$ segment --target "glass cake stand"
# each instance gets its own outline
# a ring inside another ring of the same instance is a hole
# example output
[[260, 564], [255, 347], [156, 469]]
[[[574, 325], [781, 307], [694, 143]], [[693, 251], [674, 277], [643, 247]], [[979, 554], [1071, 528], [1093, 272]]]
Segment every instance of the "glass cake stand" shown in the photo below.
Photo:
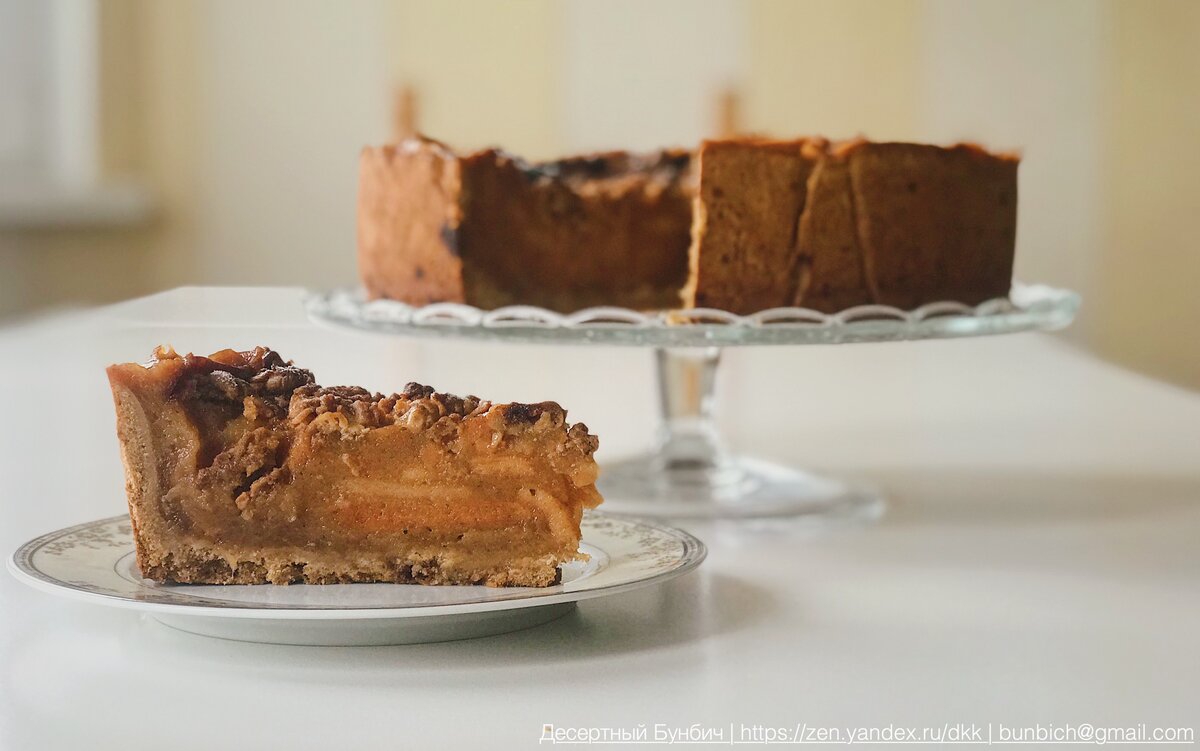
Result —
[[461, 304], [441, 303], [417, 307], [389, 300], [368, 301], [359, 289], [345, 289], [308, 294], [304, 306], [312, 319], [325, 324], [376, 333], [472, 339], [518, 343], [637, 346], [654, 347], [662, 419], [654, 449], [648, 454], [604, 466], [600, 483], [606, 509], [649, 516], [729, 518], [804, 517], [825, 523], [871, 519], [882, 513], [882, 497], [871, 489], [730, 452], [714, 425], [714, 388], [722, 348], [733, 346], [834, 344], [963, 337], [1061, 329], [1073, 321], [1081, 301], [1076, 293], [1044, 286], [1016, 284], [1009, 296], [972, 306], [954, 302], [937, 302], [909, 311], [878, 305], [861, 306], [830, 315], [799, 308], [775, 308], [744, 317], [714, 309], [644, 312], [612, 307], [591, 308], [567, 315], [529, 306], [513, 306], [487, 311]]

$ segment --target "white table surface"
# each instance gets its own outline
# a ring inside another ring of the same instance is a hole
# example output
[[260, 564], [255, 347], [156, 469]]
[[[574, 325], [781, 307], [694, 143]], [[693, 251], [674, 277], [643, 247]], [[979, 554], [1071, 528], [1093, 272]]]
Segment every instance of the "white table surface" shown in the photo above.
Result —
[[[721, 424], [737, 447], [763, 456], [878, 482], [891, 497], [887, 517], [879, 524], [816, 534], [702, 523], [687, 526], [711, 546], [701, 570], [659, 588], [585, 603], [571, 616], [533, 630], [475, 641], [389, 648], [304, 648], [234, 643], [179, 633], [130, 612], [59, 600], [0, 575], [0, 749], [107, 748], [520, 748], [536, 745], [545, 723], [566, 727], [707, 726], [920, 726], [952, 723], [1200, 726], [1200, 396], [1106, 365], [1048, 335], [1033, 334], [957, 341], [728, 351], [721, 380]], [[501, 400], [558, 400], [602, 437], [601, 462], [648, 445], [655, 417], [650, 350], [510, 346], [367, 336], [315, 328], [305, 321], [297, 289], [186, 288], [96, 311], [0, 329], [0, 391], [5, 405], [0, 445], [0, 548], [6, 556], [25, 539], [59, 527], [122, 512], [125, 504], [105, 364], [144, 359], [159, 342], [198, 352], [267, 344], [315, 371], [322, 384], [351, 383], [389, 392], [412, 380]]]

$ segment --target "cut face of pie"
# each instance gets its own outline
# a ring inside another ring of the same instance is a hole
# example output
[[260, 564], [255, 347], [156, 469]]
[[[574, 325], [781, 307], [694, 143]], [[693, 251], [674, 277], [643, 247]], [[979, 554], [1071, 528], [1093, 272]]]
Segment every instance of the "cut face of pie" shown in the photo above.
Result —
[[385, 396], [354, 387], [317, 387], [311, 374], [262, 347], [246, 352], [225, 350], [204, 358], [159, 348], [149, 364], [116, 364], [107, 369], [114, 399], [139, 567], [145, 577], [162, 582], [222, 584], [380, 582], [506, 586], [547, 586], [558, 580], [560, 564], [582, 558], [578, 551], [582, 511], [600, 504], [593, 455], [599, 442], [583, 424], [567, 425], [565, 412], [557, 403], [501, 404], [443, 394], [411, 382], [402, 393]]
[[438, 141], [416, 137], [396, 146], [364, 150], [361, 159], [358, 212], [359, 261], [363, 282], [371, 297], [397, 299], [420, 305], [438, 301], [457, 301], [488, 308], [527, 303], [567, 312], [590, 306], [620, 304], [638, 308], [676, 308], [688, 271], [689, 229], [691, 225], [690, 153], [678, 149], [638, 155], [623, 152], [603, 153], [544, 163], [529, 163], [495, 149], [460, 156]]

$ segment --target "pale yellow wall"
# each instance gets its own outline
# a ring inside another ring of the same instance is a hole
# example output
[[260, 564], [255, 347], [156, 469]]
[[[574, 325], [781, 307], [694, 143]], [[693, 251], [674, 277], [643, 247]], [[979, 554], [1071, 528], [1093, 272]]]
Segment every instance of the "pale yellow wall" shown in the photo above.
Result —
[[1112, 21], [1113, 47], [1106, 73], [1110, 78], [1105, 118], [1111, 129], [1105, 177], [1107, 187], [1106, 240], [1094, 261], [1101, 274], [1094, 305], [1100, 322], [1093, 343], [1100, 353], [1141, 370], [1200, 389], [1200, 232], [1196, 231], [1200, 210], [1200, 4], [1191, 0], [1156, 0], [1152, 2], [1115, 2]]
[[120, 229], [37, 229], [18, 232], [0, 231], [0, 314], [66, 304], [84, 304], [111, 301], [146, 293], [183, 277], [170, 271], [172, 258], [195, 251], [189, 244], [192, 222], [185, 197], [191, 194], [189, 179], [194, 173], [194, 105], [195, 31], [190, 4], [156, 4], [126, 0], [107, 0], [101, 6], [100, 52], [101, 154], [104, 175], [133, 174], [150, 184], [161, 203], [161, 214], [149, 224]]
[[921, 17], [919, 0], [836, 0], [751, 0], [745, 5], [749, 14], [745, 90], [746, 127], [774, 134], [821, 134], [840, 139], [868, 133], [874, 139], [919, 139], [921, 84], [918, 53]]
[[603, 0], [562, 0], [558, 5], [562, 12], [562, 27], [559, 33], [562, 71], [557, 97], [564, 148], [577, 153], [615, 149], [653, 150], [668, 146], [690, 146], [719, 131], [717, 102], [722, 92], [744, 80], [748, 13], [743, 0]]
[[317, 0], [199, 1], [108, 0], [101, 4], [103, 58], [101, 62], [102, 151], [105, 175], [134, 174], [150, 187], [158, 207], [153, 221], [130, 227], [0, 231], [0, 314], [56, 305], [107, 302], [184, 284], [283, 284], [323, 286], [354, 281], [354, 199], [359, 148], [387, 138], [389, 79], [385, 49], [388, 4], [369, 0], [341, 6]]
[[[920, 129], [924, 138], [938, 142], [972, 140], [1000, 149], [1017, 149], [1024, 155], [1019, 172], [1019, 212], [1015, 277], [1074, 289], [1090, 301], [1097, 295], [1097, 250], [1105, 240], [1102, 168], [1105, 151], [1103, 93], [1108, 83], [1103, 66], [1109, 45], [1108, 5], [1090, 0], [1007, 0], [1002, 3], [962, 2], [958, 0], [923, 0], [920, 53], [923, 83]], [[1061, 335], [1078, 342], [1088, 342], [1097, 324], [1094, 306], [1086, 305], [1073, 326]]]
[[517, 153], [533, 157], [551, 157], [559, 151], [561, 134], [556, 99], [561, 63], [560, 7], [552, 0], [514, 0], [510, 2], [479, 2], [475, 0], [444, 0], [440, 2], [400, 0], [391, 4], [388, 60], [393, 83], [415, 86], [419, 108], [419, 127], [427, 133], [464, 149], [501, 145]]

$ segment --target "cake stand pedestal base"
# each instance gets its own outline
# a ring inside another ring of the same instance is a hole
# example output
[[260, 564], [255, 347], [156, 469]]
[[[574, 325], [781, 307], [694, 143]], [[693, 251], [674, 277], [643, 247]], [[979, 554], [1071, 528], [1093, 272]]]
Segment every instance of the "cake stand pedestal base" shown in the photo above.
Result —
[[665, 518], [750, 518], [801, 517], [816, 524], [827, 525], [873, 521], [882, 515], [885, 506], [882, 496], [868, 489], [760, 460], [748, 459], [730, 459], [717, 483], [710, 482], [693, 471], [664, 469], [660, 456], [652, 455], [617, 462], [604, 467], [600, 488], [605, 497], [604, 510], [613, 512]]
[[656, 447], [650, 454], [603, 465], [599, 484], [607, 511], [671, 518], [748, 518], [797, 517], [820, 525], [873, 521], [883, 513], [883, 499], [871, 490], [757, 459], [729, 455], [712, 419], [715, 379], [720, 357], [719, 347], [701, 348], [657, 349], [655, 353], [662, 420]]

